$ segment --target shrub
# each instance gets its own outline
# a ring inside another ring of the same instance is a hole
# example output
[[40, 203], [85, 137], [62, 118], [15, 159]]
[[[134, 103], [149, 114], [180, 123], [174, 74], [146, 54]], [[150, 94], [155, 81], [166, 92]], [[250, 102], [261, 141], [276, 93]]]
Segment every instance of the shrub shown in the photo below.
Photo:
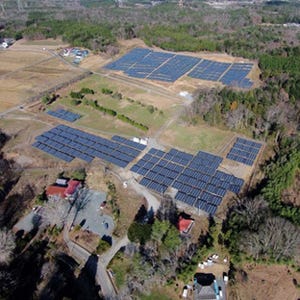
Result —
[[70, 97], [74, 99], [82, 99], [84, 96], [85, 95], [80, 92], [71, 91], [70, 93]]
[[111, 89], [107, 88], [102, 88], [102, 90], [101, 90], [103, 94], [109, 95], [113, 94], [113, 91]]
[[96, 249], [97, 254], [101, 254], [108, 250], [111, 246], [110, 245], [108, 242], [108, 241], [101, 239], [100, 238], [98, 245]]
[[77, 106], [81, 104], [83, 102], [80, 100], [76, 99], [72, 99], [70, 102], [72, 105]]
[[83, 87], [80, 91], [79, 93], [84, 94], [95, 94], [94, 90], [86, 87]]

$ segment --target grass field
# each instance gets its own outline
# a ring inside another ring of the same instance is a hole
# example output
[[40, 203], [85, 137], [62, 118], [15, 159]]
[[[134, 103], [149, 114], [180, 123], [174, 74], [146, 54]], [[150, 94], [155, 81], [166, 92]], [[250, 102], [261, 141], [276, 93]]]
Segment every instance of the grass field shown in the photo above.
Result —
[[[175, 106], [182, 103], [175, 99], [165, 98], [159, 95], [150, 92], [138, 87], [132, 86], [122, 82], [109, 78], [95, 74], [71, 86], [71, 90], [77, 91], [84, 87], [88, 87], [94, 90], [98, 95], [102, 94], [101, 91], [102, 87], [108, 88], [114, 91], [122, 93], [124, 97], [128, 97], [147, 105], [152, 105], [156, 107], [160, 110], [166, 111]], [[70, 90], [70, 87], [64, 92], [68, 94]]]
[[[162, 111], [155, 107], [151, 108], [146, 99], [148, 95], [145, 91], [128, 87], [126, 90], [123, 86], [119, 86], [115, 83], [108, 82], [107, 79], [97, 75], [93, 75], [93, 76], [86, 78], [81, 81], [74, 84], [70, 87], [63, 89], [61, 95], [63, 97], [51, 105], [51, 108], [54, 109], [62, 106], [74, 112], [81, 114], [83, 117], [76, 122], [77, 125], [108, 133], [117, 133], [130, 136], [134, 135], [139, 136], [146, 136], [150, 135], [159, 129], [167, 120], [175, 110], [176, 106], [167, 109]], [[109, 115], [105, 115], [101, 112], [83, 103], [77, 106], [71, 105], [70, 91], [78, 91], [83, 87], [87, 87], [93, 89], [96, 93], [93, 95], [86, 95], [85, 98], [89, 100], [97, 100], [98, 104], [106, 108], [114, 110], [119, 114], [123, 114], [139, 123], [143, 124], [149, 127], [149, 131], [147, 132], [141, 130], [129, 124], [119, 120], [115, 117]], [[121, 100], [115, 98], [110, 95], [106, 95], [101, 92], [102, 87], [109, 88], [115, 92], [122, 93], [123, 97]], [[143, 101], [137, 100], [138, 97], [144, 99]], [[132, 99], [134, 100], [128, 100], [128, 98]]]
[[195, 153], [200, 150], [207, 151], [214, 153], [218, 153], [221, 148], [233, 135], [233, 133], [229, 131], [224, 131], [216, 128], [203, 125], [193, 126], [189, 126], [182, 124], [172, 124], [168, 129], [164, 131], [159, 140], [164, 144], [165, 144]]
[[0, 112], [25, 102], [30, 98], [50, 88], [69, 80], [83, 72], [62, 62], [59, 58], [53, 57], [47, 52], [37, 51], [2, 51], [0, 54], [0, 79]]

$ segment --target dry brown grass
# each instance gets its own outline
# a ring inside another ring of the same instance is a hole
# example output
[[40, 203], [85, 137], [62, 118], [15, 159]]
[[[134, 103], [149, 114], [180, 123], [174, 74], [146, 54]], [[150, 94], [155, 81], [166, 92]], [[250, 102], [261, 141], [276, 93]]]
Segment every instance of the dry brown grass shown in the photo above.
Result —
[[85, 249], [92, 253], [95, 252], [98, 245], [100, 239], [99, 236], [91, 232], [89, 232], [85, 230], [80, 230], [73, 229], [69, 234], [70, 239]]
[[261, 265], [249, 264], [244, 266], [244, 270], [247, 274], [248, 280], [244, 281], [241, 276], [237, 273], [237, 283], [231, 288], [229, 288], [230, 294], [228, 299], [252, 299], [261, 300], [270, 299], [274, 300], [291, 299], [299, 299], [300, 295], [300, 289], [293, 284], [294, 277], [299, 284], [300, 280], [300, 273], [295, 271], [288, 266], [280, 265]]
[[0, 75], [2, 75], [0, 83], [0, 112], [24, 102], [28, 99], [44, 91], [61, 83], [69, 80], [80, 74], [83, 71], [72, 67], [62, 62], [59, 58], [53, 57], [47, 52], [39, 51], [17, 51], [14, 50], [10, 51], [0, 52], [0, 58], [1, 64]]

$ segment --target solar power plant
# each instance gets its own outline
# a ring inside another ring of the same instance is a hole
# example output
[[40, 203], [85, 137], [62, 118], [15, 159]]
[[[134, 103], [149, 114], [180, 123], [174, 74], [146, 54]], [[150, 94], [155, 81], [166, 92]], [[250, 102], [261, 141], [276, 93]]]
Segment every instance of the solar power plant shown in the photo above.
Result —
[[141, 60], [146, 56], [152, 52], [151, 50], [142, 48], [136, 48], [134, 49], [117, 60], [105, 66], [105, 68], [113, 70], [116, 70], [125, 71], [132, 66], [137, 62]]
[[79, 158], [87, 162], [91, 162], [96, 157], [104, 160], [120, 167], [126, 167], [131, 161], [135, 159], [146, 146], [115, 135], [112, 140], [105, 139], [65, 125], [58, 125], [58, 126], [36, 137], [36, 141], [32, 146], [62, 160], [70, 162], [75, 158]]
[[145, 78], [148, 76], [156, 69], [164, 63], [174, 56], [174, 54], [161, 52], [151, 52], [141, 60], [137, 62], [125, 71], [126, 74], [132, 77], [141, 78]]
[[241, 138], [237, 138], [237, 140], [236, 141], [227, 155], [227, 158], [247, 165], [252, 166], [259, 152], [262, 145], [260, 143], [245, 139]]
[[140, 184], [161, 194], [165, 193], [169, 187], [176, 189], [175, 199], [186, 204], [205, 211], [210, 215], [214, 215], [223, 198], [228, 191], [239, 193], [243, 185], [244, 181], [241, 179], [218, 170], [218, 168], [222, 161], [221, 157], [201, 151], [194, 155], [175, 149], [171, 149], [168, 153], [154, 148], [151, 148], [136, 164], [132, 166], [131, 171], [143, 175]]
[[225, 63], [207, 60], [203, 60], [187, 75], [193, 78], [201, 79], [205, 80], [218, 81], [222, 74], [229, 68], [231, 64], [229, 63]]
[[246, 63], [225, 63], [202, 59], [190, 56], [182, 55], [177, 55], [173, 53], [165, 52], [160, 52], [142, 48], [136, 48], [134, 49], [117, 60], [106, 65], [105, 68], [109, 69], [122, 71], [129, 76], [137, 78], [144, 78], [154, 80], [169, 82], [173, 82], [190, 71], [193, 70], [187, 75], [191, 77], [205, 80], [216, 81], [221, 81], [224, 85], [235, 86], [242, 88], [250, 88], [253, 84], [250, 79], [246, 78], [254, 64]]
[[47, 115], [48, 114], [52, 116], [57, 118], [62, 119], [69, 122], [73, 122], [81, 118], [81, 115], [75, 113], [62, 109], [57, 109], [56, 111], [52, 111], [52, 110], [47, 111]]
[[147, 78], [148, 79], [157, 80], [161, 81], [174, 82], [175, 81], [186, 73], [200, 61], [198, 58], [181, 55], [176, 55], [170, 59], [165, 63], [161, 66], [152, 72]]
[[234, 63], [229, 69], [220, 79], [221, 82], [226, 85], [239, 87], [242, 88], [250, 88], [253, 84], [250, 79], [246, 78], [253, 66], [253, 64], [245, 63]]

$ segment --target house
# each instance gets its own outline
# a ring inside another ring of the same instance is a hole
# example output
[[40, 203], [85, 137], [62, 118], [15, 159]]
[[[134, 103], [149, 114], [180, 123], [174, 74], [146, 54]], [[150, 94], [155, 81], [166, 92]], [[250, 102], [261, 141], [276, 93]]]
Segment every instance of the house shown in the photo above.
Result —
[[72, 179], [68, 182], [68, 185], [66, 189], [64, 194], [66, 198], [73, 198], [78, 191], [81, 187], [82, 186], [80, 181]]
[[46, 194], [48, 198], [51, 197], [56, 197], [65, 198], [65, 193], [67, 188], [62, 186], [50, 185], [52, 186], [48, 186], [46, 190]]
[[55, 185], [48, 186], [46, 190], [46, 194], [48, 198], [51, 197], [55, 197], [66, 198], [72, 200], [73, 200], [76, 195], [78, 191], [81, 187], [82, 185], [80, 181], [72, 179], [68, 181], [67, 179], [57, 179]]
[[188, 234], [192, 227], [194, 223], [194, 220], [187, 218], [186, 218], [183, 216], [179, 216], [178, 224], [178, 228], [181, 234]]
[[196, 273], [194, 276], [194, 300], [219, 300], [223, 299], [223, 294], [221, 289], [219, 286], [215, 277], [212, 273]]

